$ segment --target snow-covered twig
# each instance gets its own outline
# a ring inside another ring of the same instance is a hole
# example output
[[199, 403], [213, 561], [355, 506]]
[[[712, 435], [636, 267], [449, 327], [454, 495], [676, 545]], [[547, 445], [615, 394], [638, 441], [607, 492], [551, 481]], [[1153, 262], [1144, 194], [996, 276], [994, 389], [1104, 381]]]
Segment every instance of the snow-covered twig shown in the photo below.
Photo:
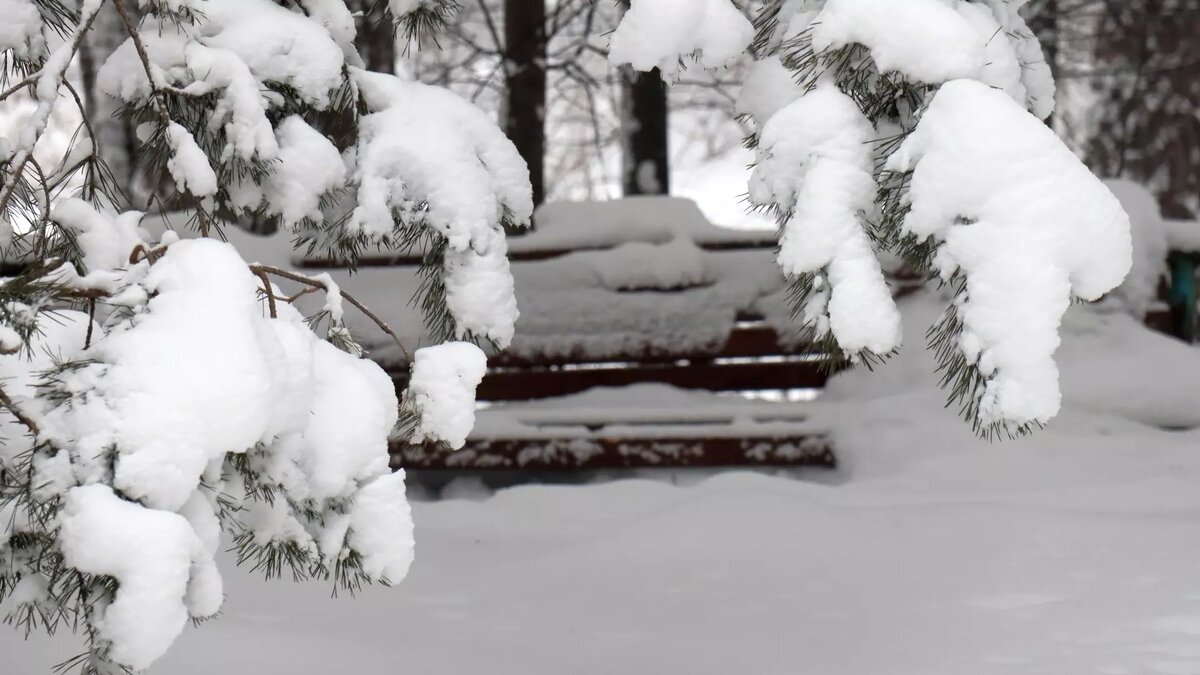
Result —
[[7, 393], [0, 387], [0, 404], [12, 414], [14, 418], [29, 430], [32, 434], [36, 435], [40, 433], [40, 429], [37, 423], [22, 411]]
[[[263, 274], [270, 274], [328, 292], [330, 288], [325, 281], [272, 266], [257, 264], [251, 264], [249, 269], [261, 278]], [[344, 291], [339, 291], [341, 296], [380, 328], [384, 332], [393, 339], [404, 355], [407, 360], [411, 361], [411, 355], [392, 328], [362, 303]], [[273, 299], [273, 295], [268, 289], [268, 298]]]

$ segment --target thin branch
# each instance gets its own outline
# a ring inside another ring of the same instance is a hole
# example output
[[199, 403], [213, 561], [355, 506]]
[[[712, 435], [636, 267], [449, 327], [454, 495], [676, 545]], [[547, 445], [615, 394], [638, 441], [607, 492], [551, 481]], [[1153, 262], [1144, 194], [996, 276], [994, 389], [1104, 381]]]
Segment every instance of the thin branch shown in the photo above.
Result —
[[[255, 264], [249, 266], [250, 270], [257, 275], [272, 274], [288, 280], [328, 292], [328, 286], [323, 282], [317, 279], [269, 265]], [[411, 355], [398, 336], [391, 327], [355, 298], [344, 291], [340, 291], [340, 295], [369, 319], [375, 323], [380, 329], [393, 339], [396, 344], [401, 350], [407, 360], [411, 362]]]
[[0, 405], [6, 409], [23, 425], [35, 436], [40, 433], [39, 427], [35, 421], [24, 413], [20, 409], [6, 392], [0, 387]]
[[164, 127], [168, 125], [170, 120], [164, 97], [155, 80], [151, 63], [144, 43], [140, 36], [136, 23], [124, 4], [124, 0], [112, 0], [114, 7], [120, 15], [137, 53], [148, 80], [157, 112]]
[[255, 272], [263, 284], [263, 291], [268, 301], [269, 311], [270, 318], [274, 319], [277, 318], [277, 314], [276, 299], [271, 287], [271, 284], [266, 271], [263, 269], [256, 269]]
[[32, 155], [37, 142], [43, 135], [51, 113], [55, 105], [56, 98], [51, 98], [48, 92], [41, 90], [47, 78], [52, 78], [55, 96], [64, 79], [67, 71], [86, 34], [94, 22], [102, 3], [97, 3], [89, 14], [81, 18], [82, 22], [78, 25], [69, 45], [60, 47], [48, 58], [47, 65], [53, 65], [55, 69], [48, 71], [44, 68], [37, 74], [38, 106], [27, 125], [33, 127], [30, 141], [22, 144], [15, 154], [14, 166], [0, 194], [0, 214], [5, 212]]

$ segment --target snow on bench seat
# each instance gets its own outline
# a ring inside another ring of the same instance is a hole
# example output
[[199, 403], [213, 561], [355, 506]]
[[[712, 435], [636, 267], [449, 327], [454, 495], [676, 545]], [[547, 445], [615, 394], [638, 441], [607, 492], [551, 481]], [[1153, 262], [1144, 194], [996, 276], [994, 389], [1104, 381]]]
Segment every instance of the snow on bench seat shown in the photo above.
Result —
[[393, 444], [392, 465], [410, 468], [517, 469], [585, 469], [664, 466], [711, 466], [740, 465], [833, 467], [836, 463], [824, 429], [812, 421], [809, 402], [758, 401], [654, 384], [639, 384], [626, 387], [599, 387], [580, 394], [538, 401], [494, 404], [479, 411], [466, 447], [458, 452], [436, 447]]

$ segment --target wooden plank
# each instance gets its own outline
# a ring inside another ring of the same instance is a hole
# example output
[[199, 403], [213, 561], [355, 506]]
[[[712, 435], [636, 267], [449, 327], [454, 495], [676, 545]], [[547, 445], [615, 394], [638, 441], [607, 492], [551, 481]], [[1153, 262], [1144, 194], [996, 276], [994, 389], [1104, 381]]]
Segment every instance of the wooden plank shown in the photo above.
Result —
[[572, 470], [671, 467], [714, 467], [759, 466], [836, 468], [837, 461], [828, 438], [818, 435], [808, 436], [769, 438], [658, 438], [654, 439], [604, 438], [533, 440], [471, 440], [463, 449], [455, 451], [442, 447], [413, 446], [397, 442], [390, 448], [392, 468], [411, 469], [490, 470]]
[[[486, 401], [515, 401], [554, 397], [578, 393], [597, 386], [617, 387], [640, 383], [660, 383], [687, 389], [703, 389], [719, 391], [822, 388], [829, 377], [828, 363], [820, 360], [780, 361], [763, 360], [729, 363], [715, 362], [685, 362], [665, 364], [639, 364], [633, 367], [596, 365], [583, 368], [498, 369], [489, 372], [477, 389], [476, 399]], [[408, 379], [407, 373], [393, 371], [392, 375], [398, 392], [403, 391]]]
[[[610, 244], [597, 244], [568, 248], [554, 248], [526, 250], [509, 248], [508, 257], [511, 262], [531, 262], [542, 261], [564, 256], [572, 253], [586, 251], [610, 250], [614, 247]], [[376, 253], [364, 255], [357, 262], [357, 267], [391, 267], [418, 266], [422, 261], [422, 254], [418, 252], [397, 252], [393, 253]], [[699, 248], [707, 251], [774, 250], [777, 245], [772, 241], [728, 241], [697, 244]], [[301, 266], [306, 269], [342, 269], [348, 267], [347, 261], [341, 259], [321, 258], [306, 259]], [[648, 243], [664, 244], [668, 243], [668, 239]], [[509, 239], [510, 244], [519, 240], [519, 236]]]
[[726, 342], [719, 351], [687, 352], [664, 352], [647, 350], [635, 353], [620, 353], [607, 358], [596, 358], [581, 354], [561, 354], [531, 358], [509, 352], [502, 352], [489, 357], [489, 366], [497, 368], [540, 368], [569, 365], [584, 365], [609, 362], [632, 362], [652, 364], [670, 364], [681, 360], [702, 361], [718, 358], [766, 357], [779, 356], [798, 356], [809, 352], [808, 345], [788, 346], [780, 344], [775, 330], [769, 325], [760, 322], [749, 325], [739, 325], [732, 330]]

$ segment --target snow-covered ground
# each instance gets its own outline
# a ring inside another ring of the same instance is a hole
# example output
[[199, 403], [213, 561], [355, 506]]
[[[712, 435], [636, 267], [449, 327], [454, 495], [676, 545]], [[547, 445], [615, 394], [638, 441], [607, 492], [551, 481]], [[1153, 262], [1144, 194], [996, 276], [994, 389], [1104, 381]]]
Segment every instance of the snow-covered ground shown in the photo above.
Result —
[[[1065, 410], [1048, 428], [1023, 441], [991, 444], [976, 441], [952, 411], [941, 410], [927, 354], [912, 348], [878, 372], [838, 376], [814, 410], [831, 424], [844, 466], [837, 474], [767, 475], [738, 472], [676, 475], [575, 486], [520, 486], [482, 498], [416, 503], [417, 558], [409, 578], [398, 587], [331, 599], [326, 585], [262, 582], [225, 560], [228, 601], [221, 617], [187, 633], [151, 671], [152, 675], [350, 673], [825, 673], [830, 675], [1044, 673], [1056, 675], [1200, 673], [1200, 431], [1162, 431], [1200, 426], [1200, 353], [1142, 328], [1129, 318], [1076, 307], [1068, 314], [1060, 356]], [[30, 639], [7, 630], [0, 633], [0, 673], [42, 674], [78, 647], [70, 637]], [[914, 345], [938, 306], [929, 295], [903, 302], [907, 341]]]

